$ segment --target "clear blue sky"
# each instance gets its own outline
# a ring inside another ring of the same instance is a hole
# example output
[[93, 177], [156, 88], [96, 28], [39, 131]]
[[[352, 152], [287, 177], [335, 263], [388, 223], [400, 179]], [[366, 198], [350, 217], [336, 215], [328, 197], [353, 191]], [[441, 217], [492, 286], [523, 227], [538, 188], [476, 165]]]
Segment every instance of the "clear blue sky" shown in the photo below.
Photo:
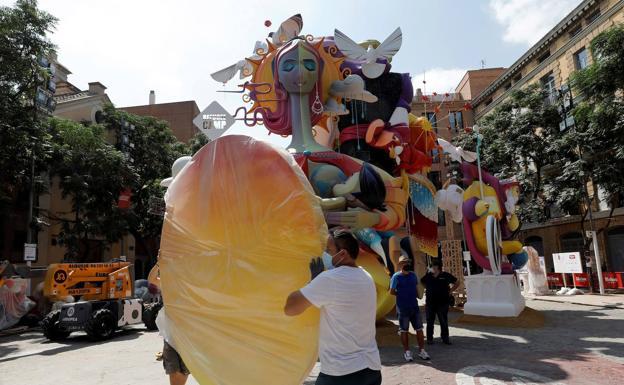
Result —
[[[239, 96], [216, 93], [224, 88], [209, 77], [211, 73], [250, 55], [255, 41], [263, 38], [283, 20], [296, 13], [301, 13], [304, 21], [303, 34], [331, 35], [336, 27], [356, 41], [372, 38], [382, 40], [399, 25], [403, 32], [403, 46], [393, 60], [393, 71], [411, 73], [415, 87], [421, 87], [424, 71], [427, 78], [427, 91], [445, 92], [454, 88], [466, 70], [480, 68], [483, 59], [488, 67], [508, 66], [581, 1], [577, 0], [396, 0], [371, 1], [339, 0], [303, 1], [281, 0], [257, 1], [114, 0], [104, 1], [40, 0], [40, 6], [60, 19], [52, 39], [58, 46], [58, 60], [72, 71], [70, 81], [83, 90], [90, 81], [99, 81], [109, 88], [107, 92], [117, 106], [147, 104], [149, 91], [156, 90], [157, 102], [195, 100], [201, 110], [215, 99], [231, 110], [239, 104]], [[12, 5], [14, 0], [0, 0], [0, 5]], [[272, 28], [264, 27], [264, 20], [272, 20]]]

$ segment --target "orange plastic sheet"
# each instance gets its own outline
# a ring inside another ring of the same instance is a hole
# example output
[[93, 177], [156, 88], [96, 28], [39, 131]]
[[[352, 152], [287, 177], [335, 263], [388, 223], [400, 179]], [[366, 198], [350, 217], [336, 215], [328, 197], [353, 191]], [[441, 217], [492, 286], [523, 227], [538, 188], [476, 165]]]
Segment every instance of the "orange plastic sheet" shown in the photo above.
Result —
[[300, 169], [289, 154], [266, 143], [243, 136], [224, 136], [208, 144], [198, 152], [172, 183], [166, 194], [167, 208], [162, 236], [160, 262], [162, 291], [167, 316], [166, 333], [195, 378], [202, 384], [237, 385], [247, 384], [262, 385], [301, 384], [317, 360], [319, 312], [313, 308], [296, 317], [284, 316], [283, 307], [289, 293], [302, 287], [310, 280], [309, 263], [311, 257], [321, 255], [326, 245], [327, 230], [321, 209], [311, 186]]

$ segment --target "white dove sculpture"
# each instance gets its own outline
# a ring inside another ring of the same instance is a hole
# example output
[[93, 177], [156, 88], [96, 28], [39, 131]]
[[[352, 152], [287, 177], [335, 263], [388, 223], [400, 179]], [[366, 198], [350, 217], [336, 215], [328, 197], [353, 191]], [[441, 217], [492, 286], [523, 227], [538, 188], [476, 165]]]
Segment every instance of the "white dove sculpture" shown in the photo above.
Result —
[[394, 32], [387, 37], [377, 48], [373, 48], [370, 44], [367, 49], [359, 45], [339, 30], [335, 29], [334, 38], [335, 43], [338, 48], [345, 56], [354, 61], [363, 62], [362, 67], [362, 72], [367, 78], [372, 79], [376, 78], [382, 75], [386, 67], [386, 64], [377, 63], [377, 59], [390, 59], [400, 50], [402, 43], [402, 33], [399, 27]]
[[273, 45], [280, 46], [294, 38], [299, 36], [303, 26], [303, 22], [301, 14], [297, 14], [292, 16], [283, 22], [281, 24], [277, 31], [270, 33], [269, 36], [271, 38]]
[[[240, 80], [252, 75], [253, 69], [252, 64], [247, 59], [243, 59], [232, 65], [211, 74], [212, 79], [225, 84], [230, 80], [235, 77], [236, 73], [240, 71]], [[264, 53], [267, 52], [268, 46], [266, 42], [256, 41], [254, 48], [253, 55], [249, 58], [256, 60], [261, 58], [260, 53]]]
[[435, 202], [440, 209], [447, 211], [451, 214], [451, 218], [453, 222], [458, 223], [462, 222], [463, 212], [462, 214], [463, 196], [464, 190], [455, 184], [451, 184], [445, 189], [441, 189], [436, 192], [435, 198]]
[[438, 138], [438, 143], [442, 148], [444, 153], [448, 153], [452, 160], [459, 162], [463, 161], [462, 159], [468, 162], [474, 162], [477, 158], [477, 154], [474, 152], [464, 150], [460, 147], [455, 146], [449, 142], [441, 138]]

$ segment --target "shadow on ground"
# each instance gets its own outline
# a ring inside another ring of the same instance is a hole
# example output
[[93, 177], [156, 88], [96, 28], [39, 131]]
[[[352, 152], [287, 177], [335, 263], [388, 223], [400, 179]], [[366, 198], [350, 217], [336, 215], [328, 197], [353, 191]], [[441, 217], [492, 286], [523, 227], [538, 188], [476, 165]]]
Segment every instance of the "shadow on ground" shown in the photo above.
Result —
[[[455, 374], [464, 368], [477, 365], [496, 365], [510, 367], [535, 373], [559, 382], [566, 379], [570, 376], [560, 363], [571, 360], [580, 368], [592, 366], [591, 362], [597, 358], [596, 353], [613, 361], [615, 366], [624, 364], [624, 319], [613, 317], [614, 309], [594, 308], [590, 311], [557, 309], [543, 310], [546, 321], [544, 327], [533, 329], [502, 327], [456, 323], [459, 313], [448, 313], [451, 320], [451, 337], [453, 345], [449, 346], [442, 344], [438, 338], [433, 345], [425, 347], [433, 359], [429, 362], [421, 361], [414, 364], [429, 366], [439, 371]], [[383, 366], [406, 366], [398, 338], [396, 336], [396, 346], [380, 347]], [[511, 381], [512, 374], [500, 374], [500, 378], [491, 377], [503, 381]], [[413, 334], [410, 339], [412, 346], [417, 342]], [[435, 333], [439, 333], [439, 326], [436, 324]]]
[[[103, 344], [110, 342], [112, 340], [98, 341], [93, 341], [85, 334], [81, 332], [72, 333], [66, 340], [52, 342], [46, 339], [41, 332], [31, 332], [23, 334], [7, 337], [0, 340], [0, 363], [10, 361], [21, 358], [38, 355], [45, 356], [54, 355], [60, 353]], [[111, 339], [120, 341], [137, 339], [141, 335], [147, 331], [143, 329], [135, 328], [130, 328], [117, 331]], [[15, 354], [19, 349], [19, 342], [27, 341], [33, 346], [28, 350], [23, 352], [23, 354]]]

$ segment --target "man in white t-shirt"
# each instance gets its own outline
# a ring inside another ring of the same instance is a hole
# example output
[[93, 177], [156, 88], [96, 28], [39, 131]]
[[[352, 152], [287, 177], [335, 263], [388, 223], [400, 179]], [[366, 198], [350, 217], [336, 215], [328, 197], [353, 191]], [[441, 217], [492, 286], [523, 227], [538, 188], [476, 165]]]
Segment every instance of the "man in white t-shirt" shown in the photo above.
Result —
[[376, 302], [376, 290], [372, 277], [364, 270], [356, 265], [359, 248], [358, 242], [349, 231], [338, 231], [328, 238], [327, 251], [331, 256], [333, 269], [323, 272], [323, 264], [320, 258], [313, 259], [310, 265], [312, 276], [311, 282], [303, 288], [290, 294], [285, 304], [284, 313], [289, 316], [295, 316], [304, 312], [309, 306], [321, 308], [319, 342], [319, 353], [321, 365], [321, 372], [316, 380], [316, 385], [378, 385], [382, 382], [380, 357], [375, 338]]

